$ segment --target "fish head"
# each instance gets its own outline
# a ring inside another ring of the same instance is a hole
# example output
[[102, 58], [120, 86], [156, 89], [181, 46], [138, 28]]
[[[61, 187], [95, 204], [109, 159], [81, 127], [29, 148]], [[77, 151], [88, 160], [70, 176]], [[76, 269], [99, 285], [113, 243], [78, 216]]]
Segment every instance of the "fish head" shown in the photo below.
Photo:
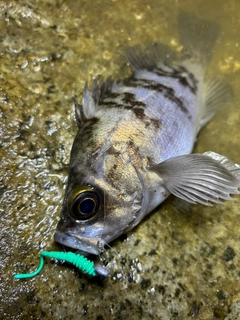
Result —
[[87, 253], [98, 255], [104, 250], [104, 245], [110, 242], [132, 228], [141, 210], [141, 204], [136, 197], [136, 193], [129, 197], [124, 196], [120, 194], [114, 194], [113, 190], [100, 188], [99, 185], [87, 184], [85, 185], [79, 185], [67, 192], [64, 203], [60, 220], [54, 237], [56, 242], [68, 247]]
[[77, 141], [73, 146], [71, 156], [68, 183], [65, 194], [61, 217], [54, 237], [56, 242], [68, 247], [81, 251], [82, 254], [86, 253], [98, 255], [104, 250], [104, 245], [110, 242], [134, 227], [137, 223], [144, 209], [142, 205], [143, 199], [143, 189], [140, 175], [126, 155], [113, 152], [113, 148], [104, 151], [100, 150], [99, 152], [93, 151], [86, 153], [86, 149], [82, 150], [82, 148]]

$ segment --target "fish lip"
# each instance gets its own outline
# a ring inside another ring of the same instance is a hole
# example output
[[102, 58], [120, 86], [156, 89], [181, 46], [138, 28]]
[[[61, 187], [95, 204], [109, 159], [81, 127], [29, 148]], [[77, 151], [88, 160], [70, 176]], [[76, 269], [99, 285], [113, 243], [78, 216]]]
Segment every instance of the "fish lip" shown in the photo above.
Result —
[[54, 235], [54, 240], [58, 243], [65, 246], [82, 251], [86, 254], [86, 253], [90, 254], [99, 255], [102, 251], [102, 249], [95, 246], [91, 244], [88, 244], [73, 236], [66, 233], [61, 232], [57, 231]]

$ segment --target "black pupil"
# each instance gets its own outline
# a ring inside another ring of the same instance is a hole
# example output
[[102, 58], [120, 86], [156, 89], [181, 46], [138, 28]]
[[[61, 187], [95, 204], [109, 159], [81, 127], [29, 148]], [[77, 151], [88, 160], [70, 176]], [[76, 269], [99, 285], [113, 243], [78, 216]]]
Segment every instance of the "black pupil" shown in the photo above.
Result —
[[88, 199], [84, 199], [80, 204], [79, 208], [81, 213], [84, 214], [88, 214], [92, 213], [93, 209], [94, 211], [95, 205], [95, 201], [93, 199], [87, 198]]

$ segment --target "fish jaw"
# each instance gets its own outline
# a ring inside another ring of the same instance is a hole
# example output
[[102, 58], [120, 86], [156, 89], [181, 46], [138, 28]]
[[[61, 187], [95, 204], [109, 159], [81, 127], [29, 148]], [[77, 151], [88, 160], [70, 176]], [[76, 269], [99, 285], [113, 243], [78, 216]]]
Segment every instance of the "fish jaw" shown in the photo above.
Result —
[[[80, 251], [84, 255], [89, 254], [100, 255], [104, 250], [104, 246], [120, 236], [130, 230], [135, 226], [139, 210], [134, 214], [133, 208], [129, 208], [119, 205], [115, 210], [111, 210], [111, 214], [101, 218], [101, 217], [95, 221], [82, 222], [78, 223], [67, 217], [67, 213], [65, 211], [65, 216], [59, 222], [54, 236], [54, 240], [58, 243], [69, 248]], [[124, 208], [124, 212], [129, 214], [123, 214], [122, 206]]]
[[72, 225], [71, 221], [66, 224], [66, 219], [61, 219], [58, 224], [57, 229], [54, 235], [54, 240], [58, 243], [64, 246], [80, 251], [84, 254], [92, 254], [99, 255], [103, 250], [104, 245], [101, 239], [102, 235], [102, 228], [97, 226], [87, 226], [81, 225], [80, 229], [76, 226]]
[[72, 249], [76, 249], [81, 252], [84, 254], [82, 255], [90, 254], [99, 255], [103, 250], [102, 248], [96, 245], [91, 243], [87, 243], [86, 241], [83, 241], [77, 237], [67, 233], [68, 232], [62, 232], [56, 231], [55, 235], [54, 236], [54, 240], [58, 243], [64, 246], [68, 247]]

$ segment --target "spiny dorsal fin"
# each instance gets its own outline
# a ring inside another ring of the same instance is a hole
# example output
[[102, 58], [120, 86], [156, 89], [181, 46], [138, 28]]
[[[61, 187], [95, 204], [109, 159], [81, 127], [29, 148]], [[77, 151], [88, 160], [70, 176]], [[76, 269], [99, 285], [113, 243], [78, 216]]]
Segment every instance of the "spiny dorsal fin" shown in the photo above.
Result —
[[152, 43], [147, 49], [148, 50], [143, 51], [140, 45], [137, 45], [132, 47], [127, 50], [126, 54], [128, 61], [130, 64], [132, 71], [134, 72], [138, 70], [147, 70], [152, 71], [153, 69], [161, 67], [163, 65], [169, 65], [169, 61], [171, 61], [175, 59], [176, 55], [174, 51], [168, 46], [163, 44]]
[[85, 119], [85, 116], [83, 112], [83, 108], [82, 105], [80, 105], [77, 101], [76, 97], [74, 95], [73, 99], [75, 107], [75, 117], [78, 127], [82, 127], [81, 126], [83, 123]]
[[97, 77], [96, 77], [92, 85], [91, 89], [88, 88], [88, 82], [86, 82], [83, 92], [82, 105], [80, 105], [77, 101], [75, 97], [73, 97], [75, 108], [75, 113], [76, 119], [78, 126], [81, 126], [85, 121], [94, 117], [98, 108], [100, 102], [102, 97], [107, 94], [111, 92], [113, 87], [115, 83], [118, 83], [116, 81], [112, 81], [111, 77], [107, 78], [108, 79], [104, 82], [101, 76]]
[[103, 84], [103, 81], [101, 77], [97, 77], [94, 81], [91, 90], [88, 89], [88, 82], [86, 82], [83, 93], [82, 105], [83, 109], [83, 113], [86, 119], [90, 119], [91, 118], [95, 115], [96, 111], [99, 101], [101, 93], [101, 88]]

